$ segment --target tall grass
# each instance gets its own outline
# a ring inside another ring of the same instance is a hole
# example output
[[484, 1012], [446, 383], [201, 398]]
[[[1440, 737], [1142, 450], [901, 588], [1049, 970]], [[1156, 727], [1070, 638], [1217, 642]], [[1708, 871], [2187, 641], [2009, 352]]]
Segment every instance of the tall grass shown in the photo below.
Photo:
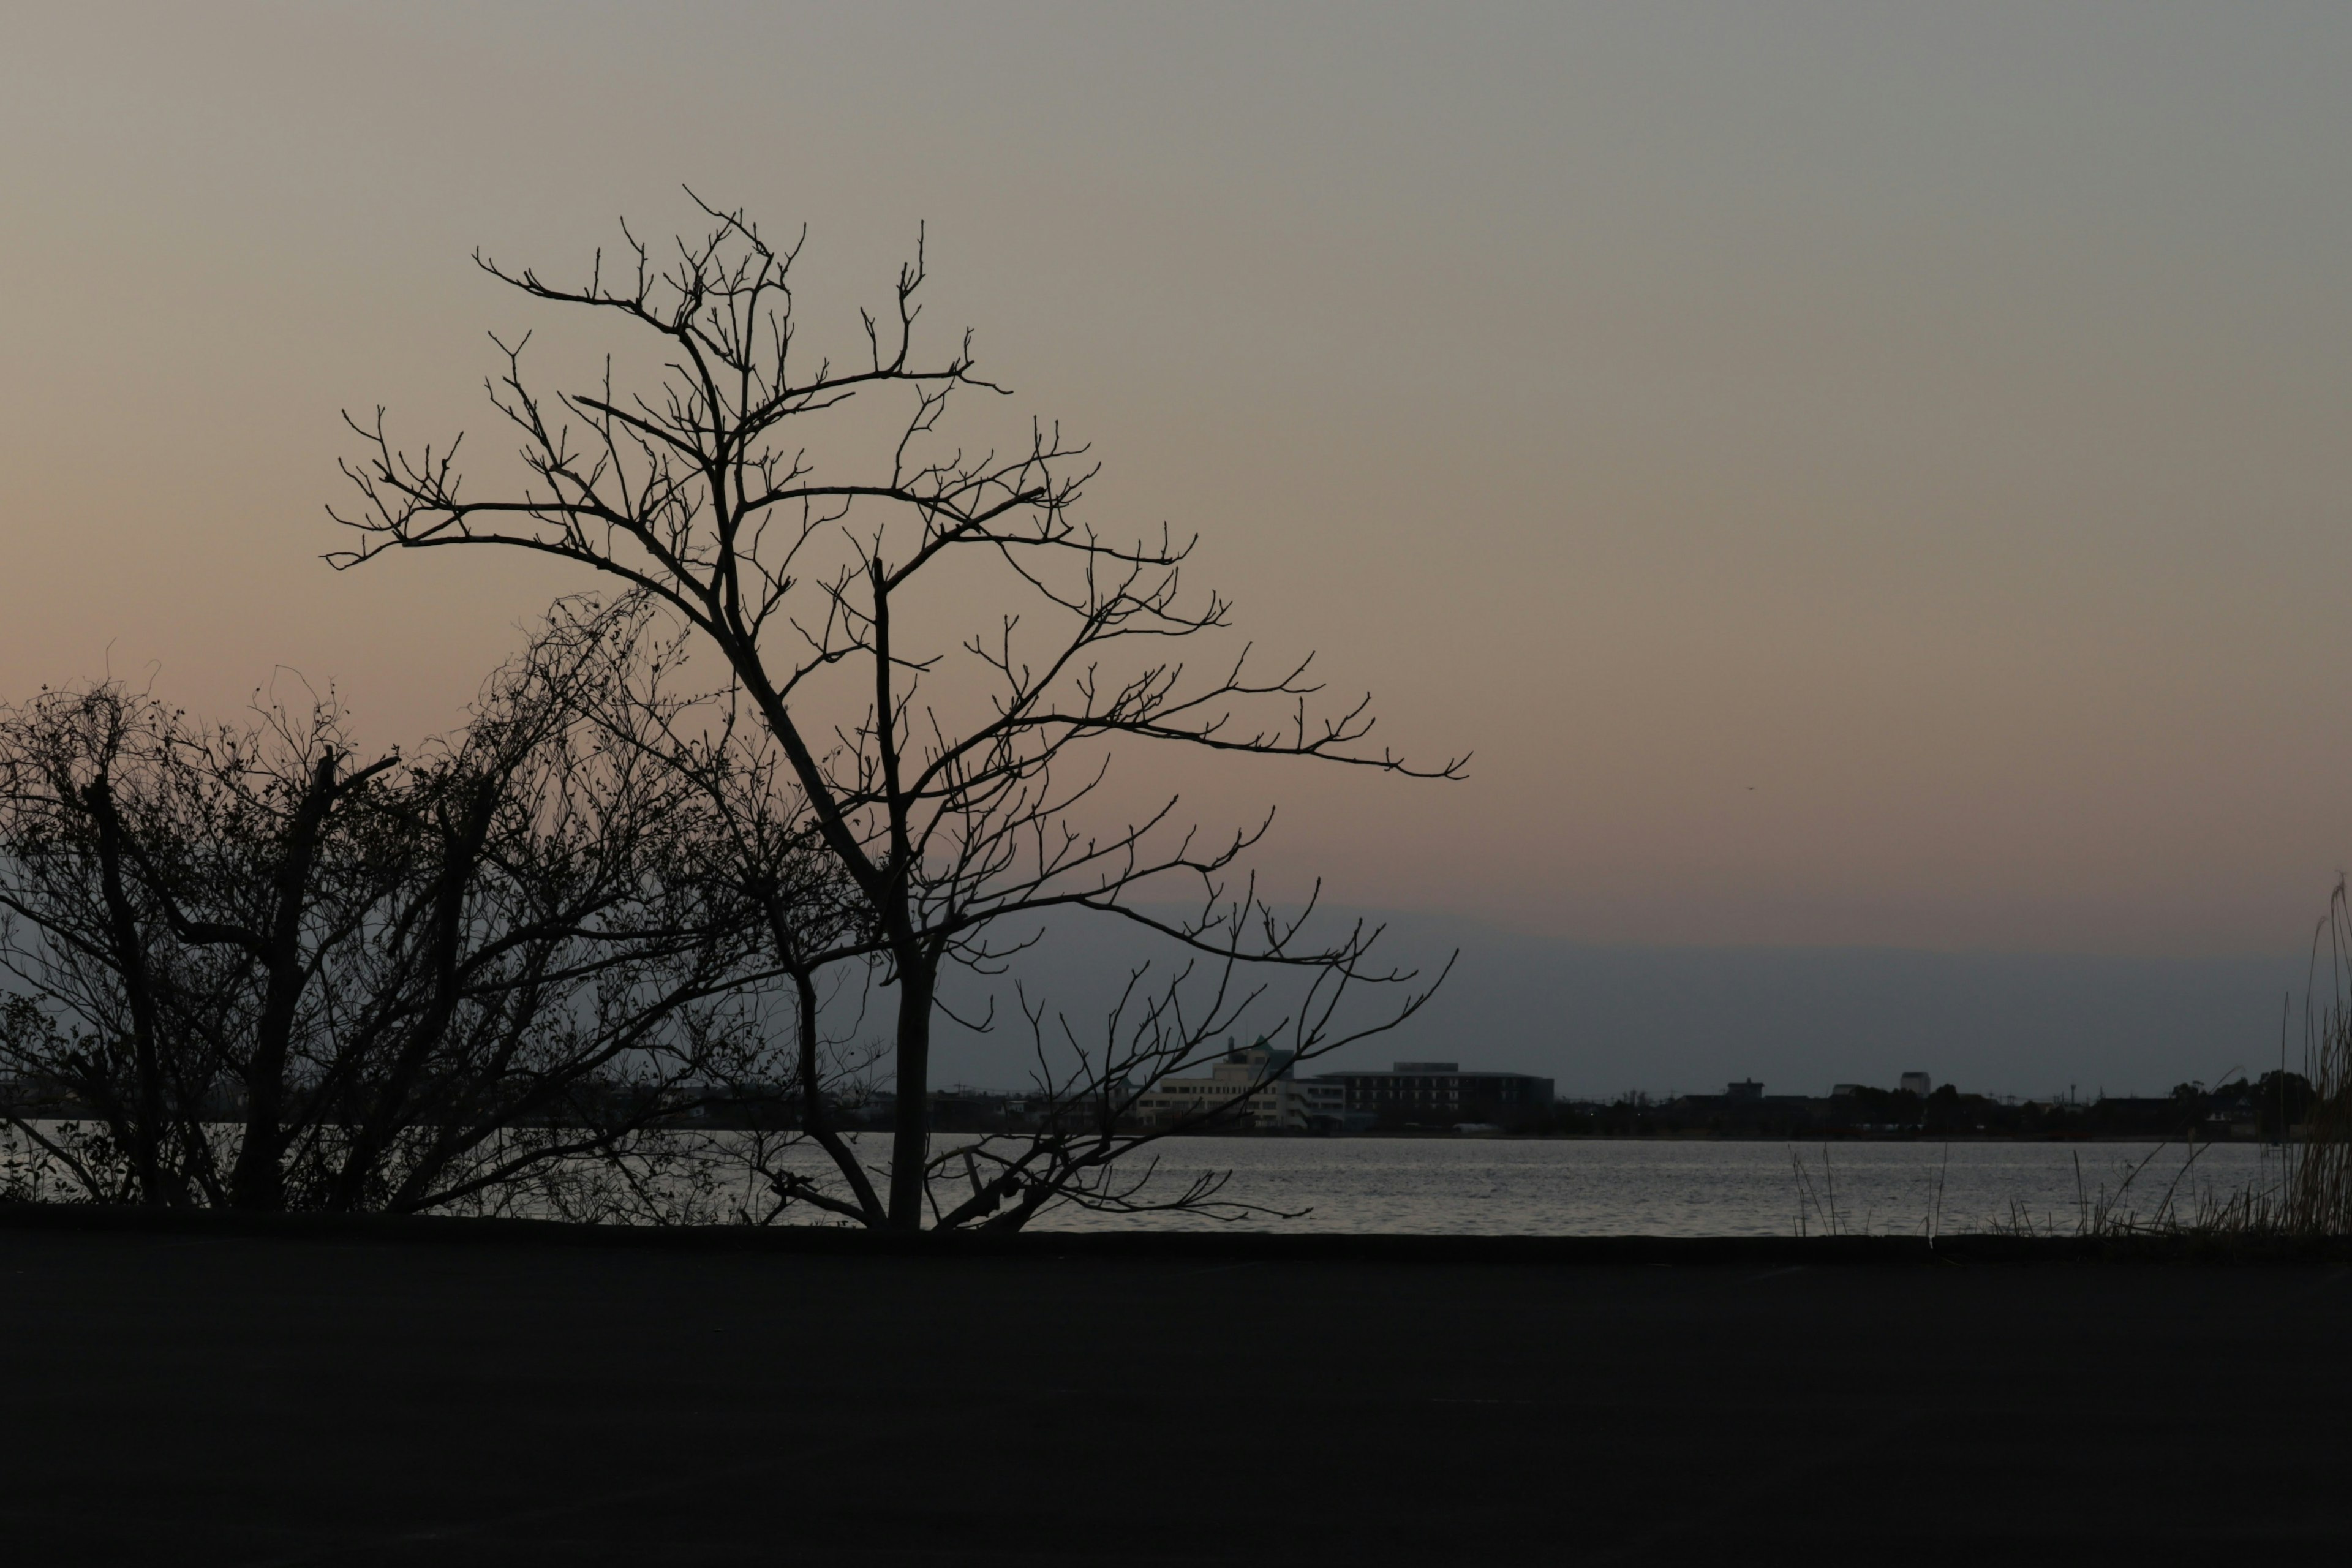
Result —
[[[1990, 1234], [2018, 1237], [2072, 1237], [2107, 1239], [2131, 1236], [2231, 1236], [2278, 1233], [2286, 1167], [2264, 1161], [2265, 1169], [2278, 1172], [2243, 1188], [2225, 1190], [2193, 1180], [2201, 1155], [2211, 1146], [2191, 1138], [2178, 1166], [2158, 1163], [2172, 1146], [2162, 1142], [2135, 1162], [2127, 1163], [2112, 1190], [2103, 1181], [2094, 1189], [2084, 1177], [2079, 1151], [2073, 1153], [2077, 1194], [2071, 1227], [2053, 1210], [2037, 1216], [2021, 1201], [2012, 1200], [2007, 1214], [1995, 1215], [1988, 1229]], [[2154, 1209], [2143, 1207], [2152, 1198]]]
[[[2081, 1196], [2075, 1235], [2104, 1237], [2151, 1234], [2241, 1237], [2340, 1237], [2352, 1235], [2352, 900], [2342, 877], [2315, 931], [2303, 1007], [2303, 1076], [2312, 1088], [2312, 1101], [2304, 1123], [2288, 1127], [2284, 1116], [2285, 1038], [2282, 1039], [2280, 1120], [2275, 1177], [2225, 1194], [2207, 1186], [2179, 1193], [2202, 1148], [2193, 1141], [2151, 1217], [2143, 1218], [2126, 1203], [2133, 1186], [2161, 1148], [2127, 1170], [2116, 1194]], [[2051, 1215], [2037, 1225], [2032, 1215], [2014, 1205], [2011, 1215], [1994, 1229], [2021, 1236], [2058, 1234]]]
[[[1994, 1213], [1962, 1215], [1955, 1226], [1945, 1204], [1949, 1152], [1927, 1169], [1925, 1209], [1910, 1232], [1928, 1239], [1970, 1233], [2014, 1237], [2111, 1240], [2137, 1236], [2256, 1239], [2347, 1234], [2346, 1198], [2351, 1192], [2352, 1118], [2347, 1118], [2330, 1142], [2315, 1128], [2312, 1142], [2263, 1152], [2261, 1172], [2242, 1186], [2207, 1180], [2207, 1142], [2163, 1142], [2123, 1164], [2119, 1174], [2093, 1183], [2077, 1151], [2073, 1153], [2075, 1201], [2033, 1204], [2014, 1196]], [[1795, 1202], [1793, 1233], [1800, 1237], [1875, 1235], [1875, 1209], [1864, 1207], [1841, 1184], [1830, 1144], [1822, 1145], [1817, 1163], [1793, 1144], [1790, 1150]]]
[[2277, 1205], [2274, 1228], [2300, 1237], [2352, 1235], [2352, 910], [2344, 879], [2339, 878], [2326, 918], [2315, 935], [2305, 1008], [2305, 1076], [2312, 1085], [2314, 1098], [2308, 1119], [2298, 1137], [2290, 1129], [2285, 1139], [2286, 1169]]

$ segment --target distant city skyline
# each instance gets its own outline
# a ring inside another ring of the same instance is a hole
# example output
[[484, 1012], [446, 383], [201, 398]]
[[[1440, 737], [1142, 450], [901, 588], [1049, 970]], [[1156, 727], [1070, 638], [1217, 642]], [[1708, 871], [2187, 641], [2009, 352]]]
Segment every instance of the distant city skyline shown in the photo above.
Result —
[[[1416, 1058], [1457, 1060], [1465, 1070], [1523, 1072], [1553, 1079], [1560, 1100], [1611, 1100], [1628, 1092], [1720, 1094], [1734, 1080], [1760, 1079], [1768, 1094], [1828, 1095], [1840, 1081], [1893, 1089], [1909, 1070], [1969, 1092], [2041, 1100], [2067, 1094], [2163, 1095], [2182, 1081], [2215, 1084], [2242, 1072], [2255, 1078], [2279, 1065], [2284, 1022], [2288, 1067], [2301, 1070], [2308, 955], [2208, 958], [1943, 952], [1871, 948], [1701, 948], [1580, 943], [1438, 916], [1389, 912], [1388, 952], [1400, 963], [1433, 966], [1457, 942], [1462, 960], [1429, 1007], [1398, 1029], [1314, 1060], [1304, 1072], [1362, 1071]], [[1129, 966], [1154, 955], [1148, 945], [1118, 929], [1061, 925], [995, 986], [1000, 1017], [1012, 1016], [1013, 978], [1087, 1028], [1103, 1015]], [[938, 1083], [1017, 1089], [1024, 1058], [1003, 1041], [950, 1025], [940, 1035]], [[963, 979], [953, 989], [959, 1014], [979, 1017], [981, 984]]]
[[1, 447], [8, 558], [0, 580], [0, 686], [9, 699], [110, 671], [198, 710], [228, 714], [287, 668], [341, 692], [376, 744], [444, 730], [561, 580], [529, 561], [415, 559], [395, 572], [329, 573], [344, 409], [386, 404], [415, 441], [470, 429], [469, 462], [499, 460], [478, 399], [490, 343], [540, 320], [471, 267], [471, 250], [569, 276], [630, 220], [656, 237], [688, 220], [681, 182], [789, 232], [803, 222], [810, 339], [843, 353], [928, 224], [933, 331], [974, 328], [982, 368], [1016, 390], [1008, 410], [1063, 420], [1106, 464], [1090, 514], [1108, 531], [1201, 532], [1200, 569], [1268, 651], [1317, 649], [1334, 690], [1372, 689], [1382, 738], [1415, 755], [1475, 754], [1459, 786], [1130, 761], [1212, 826], [1283, 807], [1261, 860], [1269, 887], [1580, 944], [1827, 947], [2284, 961], [2351, 860], [2352, 453], [2350, 11], [2330, 6], [1602, 6], [339, 7], [24, 7], [0, 65]]

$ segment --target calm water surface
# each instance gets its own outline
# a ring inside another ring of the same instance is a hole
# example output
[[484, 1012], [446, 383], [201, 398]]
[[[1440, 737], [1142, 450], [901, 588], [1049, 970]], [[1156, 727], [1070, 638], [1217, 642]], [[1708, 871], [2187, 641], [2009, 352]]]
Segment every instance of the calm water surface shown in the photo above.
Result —
[[[2279, 1180], [2278, 1153], [2251, 1143], [2186, 1146], [2181, 1143], [1865, 1142], [1793, 1144], [1773, 1142], [1196, 1137], [1162, 1140], [1146, 1152], [1160, 1162], [1154, 1192], [1174, 1194], [1202, 1171], [1231, 1173], [1221, 1197], [1253, 1208], [1227, 1224], [1256, 1230], [1489, 1235], [1785, 1236], [1798, 1233], [1923, 1234], [1932, 1220], [1940, 1233], [2019, 1226], [2071, 1234], [2082, 1224], [2085, 1205], [2111, 1204], [2114, 1213], [2148, 1222], [2162, 1213], [2187, 1215]], [[1194, 1215], [1097, 1214], [1064, 1206], [1033, 1222], [1038, 1229], [1202, 1228], [1221, 1223]], [[787, 1151], [788, 1163], [824, 1181], [831, 1163], [813, 1143]], [[867, 1133], [852, 1139], [878, 1165], [888, 1161], [887, 1136]], [[28, 1152], [0, 1129], [0, 1169]]]
[[[1804, 1226], [1819, 1235], [1833, 1205], [1841, 1231], [1922, 1234], [1941, 1190], [1939, 1230], [1984, 1229], [2030, 1213], [2035, 1226], [2074, 1231], [2084, 1203], [2121, 1195], [2116, 1210], [2152, 1219], [2171, 1190], [2175, 1212], [2276, 1180], [2277, 1155], [2253, 1144], [2201, 1145], [2192, 1164], [2184, 1144], [1854, 1142], [1805, 1145], [1756, 1142], [1181, 1138], [1156, 1144], [1163, 1174], [1180, 1179], [1202, 1169], [1232, 1171], [1223, 1197], [1297, 1215], [1255, 1215], [1234, 1223], [1244, 1228], [1293, 1231], [1504, 1235], [1787, 1236]], [[1213, 1223], [1195, 1217], [1094, 1215], [1066, 1210], [1040, 1218], [1040, 1228], [1198, 1227]], [[2145, 1168], [2126, 1184], [2128, 1166], [2146, 1159]], [[1805, 1166], [1801, 1184], [1791, 1155]]]

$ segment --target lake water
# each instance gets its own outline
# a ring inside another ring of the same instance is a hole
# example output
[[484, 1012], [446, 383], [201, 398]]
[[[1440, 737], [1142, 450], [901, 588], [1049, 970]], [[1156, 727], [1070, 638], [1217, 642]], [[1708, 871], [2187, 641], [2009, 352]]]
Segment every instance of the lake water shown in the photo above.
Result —
[[[2180, 1143], [1886, 1142], [1792, 1143], [1731, 1141], [1189, 1137], [1158, 1141], [1134, 1161], [1159, 1160], [1155, 1192], [1178, 1192], [1200, 1172], [1231, 1173], [1220, 1197], [1253, 1209], [1223, 1223], [1196, 1215], [1105, 1214], [1062, 1206], [1032, 1222], [1039, 1229], [1202, 1228], [1224, 1223], [1239, 1228], [1293, 1232], [1515, 1235], [1786, 1236], [1795, 1234], [1924, 1234], [1931, 1221], [1940, 1233], [2030, 1226], [2067, 1235], [2083, 1224], [2084, 1207], [2111, 1202], [2114, 1213], [2148, 1223], [2162, 1213], [2190, 1217], [2242, 1192], [2273, 1188], [2281, 1174], [2278, 1152], [2251, 1142], [2184, 1146]], [[717, 1141], [721, 1204], [692, 1217], [719, 1222], [760, 1189]], [[804, 1142], [784, 1152], [784, 1162], [832, 1186], [837, 1180], [821, 1149]], [[888, 1136], [868, 1132], [852, 1139], [877, 1167], [887, 1164]], [[0, 1129], [0, 1168], [29, 1154], [10, 1130]], [[826, 1223], [804, 1208], [785, 1218]], [[935, 1150], [964, 1141], [942, 1137]]]
[[[2278, 1155], [2253, 1143], [2201, 1145], [2192, 1163], [2182, 1143], [1873, 1142], [1792, 1145], [1782, 1142], [1583, 1140], [1181, 1138], [1157, 1143], [1163, 1175], [1181, 1178], [1203, 1169], [1233, 1172], [1222, 1196], [1297, 1215], [1255, 1215], [1233, 1223], [1243, 1228], [1288, 1231], [1518, 1235], [1789, 1236], [1801, 1228], [1821, 1235], [1833, 1206], [1841, 1232], [1924, 1235], [1941, 1186], [1939, 1231], [1984, 1230], [2029, 1214], [2035, 1227], [2074, 1232], [2084, 1205], [2122, 1194], [2116, 1212], [2153, 1219], [2171, 1188], [2174, 1213], [2277, 1181]], [[1199, 1227], [1214, 1223], [1199, 1217], [1092, 1215], [1066, 1209], [1040, 1218], [1041, 1228]], [[2130, 1164], [2147, 1164], [2126, 1183]]]

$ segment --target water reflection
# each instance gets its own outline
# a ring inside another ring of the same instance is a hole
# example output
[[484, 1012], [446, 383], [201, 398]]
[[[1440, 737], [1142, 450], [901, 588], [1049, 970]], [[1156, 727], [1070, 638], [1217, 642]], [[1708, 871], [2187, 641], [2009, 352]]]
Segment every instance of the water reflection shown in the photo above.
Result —
[[[1158, 1144], [1163, 1170], [1179, 1176], [1204, 1168], [1233, 1171], [1224, 1196], [1273, 1210], [1309, 1211], [1293, 1219], [1259, 1215], [1234, 1222], [1243, 1228], [1296, 1231], [1507, 1235], [1790, 1236], [1803, 1224], [1819, 1235], [1832, 1204], [1843, 1232], [1924, 1235], [1941, 1187], [1939, 1230], [1951, 1233], [2013, 1224], [2020, 1214], [2071, 1235], [2084, 1207], [2120, 1197], [2115, 1212], [2147, 1221], [2168, 1202], [2177, 1215], [2276, 1179], [2277, 1156], [2252, 1143], [2202, 1145], [2192, 1163], [2183, 1144], [1853, 1142], [1797, 1146], [1760, 1142], [1189, 1138]], [[1143, 1226], [1194, 1228], [1212, 1223], [1196, 1217], [1098, 1215], [1061, 1209], [1037, 1222], [1045, 1228], [1087, 1229]], [[1802, 1159], [1811, 1199], [1804, 1200], [1791, 1152]], [[2130, 1166], [2147, 1164], [2126, 1184]]]

